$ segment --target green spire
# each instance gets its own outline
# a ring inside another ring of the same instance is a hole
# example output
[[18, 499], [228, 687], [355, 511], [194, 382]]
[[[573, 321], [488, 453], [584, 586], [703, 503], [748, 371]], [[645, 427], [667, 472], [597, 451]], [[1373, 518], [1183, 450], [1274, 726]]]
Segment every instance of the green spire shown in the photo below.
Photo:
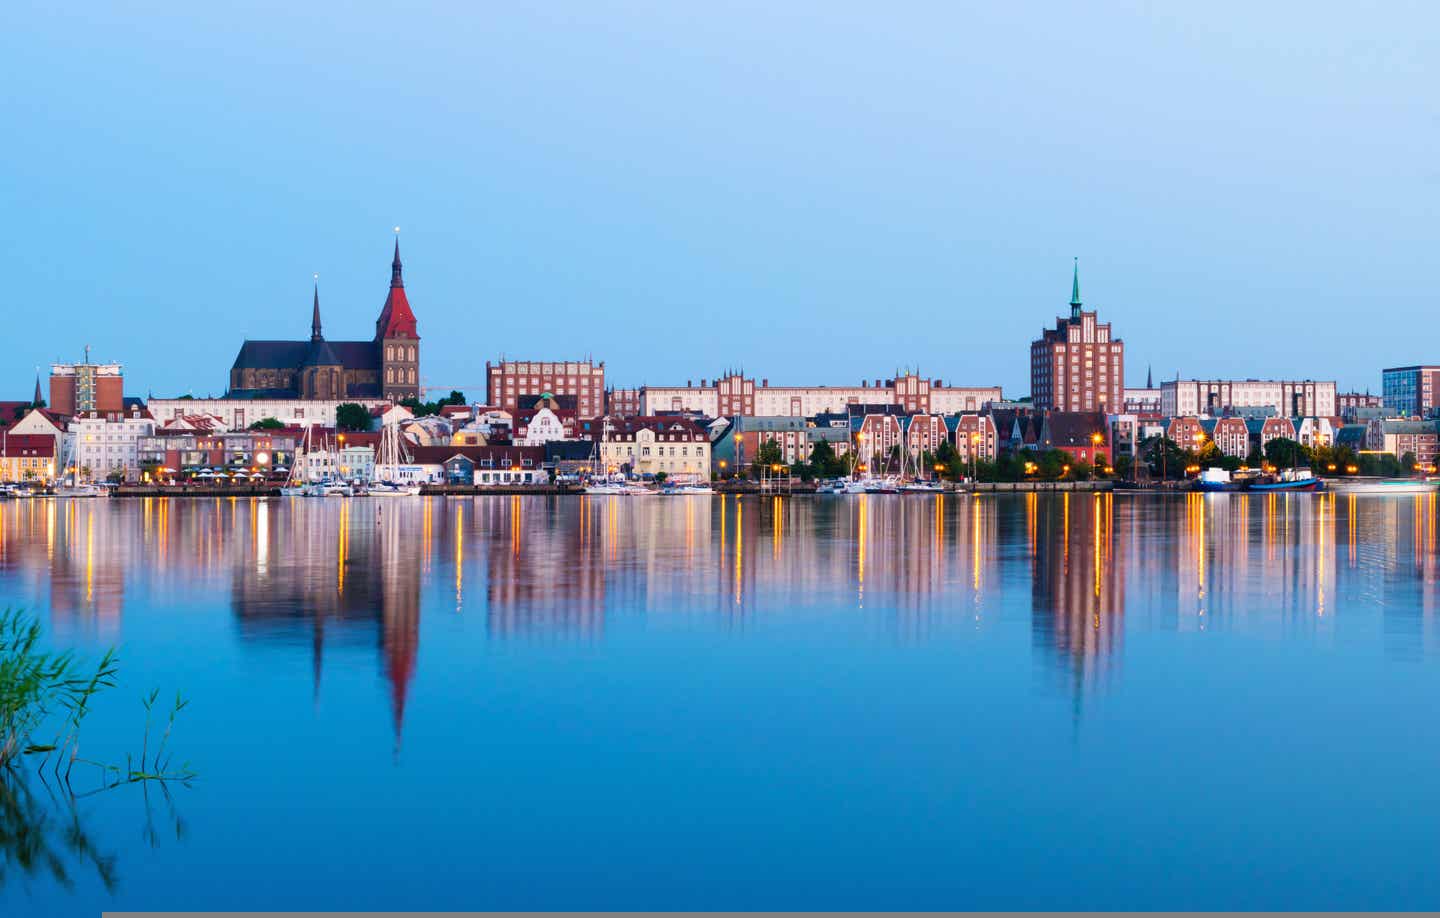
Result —
[[1072, 296], [1070, 302], [1072, 319], [1079, 319], [1082, 302], [1081, 304], [1078, 276], [1078, 257], [1075, 257], [1074, 270], [1072, 286]]

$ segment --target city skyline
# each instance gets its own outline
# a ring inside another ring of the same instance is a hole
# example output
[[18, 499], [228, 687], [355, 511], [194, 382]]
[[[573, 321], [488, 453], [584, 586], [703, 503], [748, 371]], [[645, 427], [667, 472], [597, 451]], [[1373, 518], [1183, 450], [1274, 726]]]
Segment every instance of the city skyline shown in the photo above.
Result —
[[[1396, 336], [1347, 333], [1351, 316], [1383, 314], [1399, 328], [1420, 326], [1434, 310], [1424, 248], [1427, 188], [1434, 188], [1433, 58], [1423, 55], [1424, 11], [1354, 20], [1321, 10], [1299, 18], [1277, 9], [1161, 10], [1129, 15], [916, 7], [902, 29], [835, 9], [755, 10], [698, 22], [678, 11], [642, 6], [551, 11], [357, 8], [343, 19], [281, 6], [242, 21], [180, 7], [159, 18], [100, 9], [81, 22], [36, 4], [22, 4], [1, 42], [21, 89], [0, 103], [17, 132], [0, 159], [13, 184], [5, 193], [11, 298], [31, 306], [11, 394], [33, 366], [77, 358], [83, 345], [126, 365], [138, 392], [219, 391], [237, 339], [306, 336], [312, 275], [319, 272], [328, 328], [339, 339], [360, 335], [379, 307], [390, 226], [403, 227], [410, 292], [429, 335], [425, 371], [431, 385], [481, 389], [472, 367], [480, 354], [605, 360], [615, 386], [670, 384], [739, 363], [780, 383], [851, 382], [895, 366], [1026, 395], [1025, 344], [1064, 311], [1072, 257], [1080, 256], [1087, 308], [1097, 308], [1127, 342], [1127, 386], [1154, 378], [1336, 378], [1341, 388], [1379, 391], [1379, 368], [1426, 361]], [[56, 63], [84, 59], [109, 74], [99, 83]], [[253, 60], [241, 78], [219, 62]]]

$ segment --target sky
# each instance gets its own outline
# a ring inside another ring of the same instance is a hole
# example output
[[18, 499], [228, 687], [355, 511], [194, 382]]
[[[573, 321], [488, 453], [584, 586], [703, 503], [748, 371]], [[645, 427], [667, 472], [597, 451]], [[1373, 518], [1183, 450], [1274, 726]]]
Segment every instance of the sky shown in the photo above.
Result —
[[1126, 342], [1127, 383], [1181, 376], [1337, 379], [1342, 389], [1379, 390], [1380, 367], [1440, 360], [1436, 211], [1440, 184], [1440, 6], [1429, 4], [644, 3], [150, 3], [70, 4], [9, 0], [0, 37], [0, 239], [10, 333], [0, 373], [0, 397], [27, 398], [37, 366], [83, 356], [124, 363], [130, 395], [220, 394], [244, 338], [307, 338], [314, 273], [329, 339], [368, 339], [387, 291], [394, 226], [400, 226], [408, 294], [419, 321], [425, 384], [482, 397], [486, 359], [604, 359], [610, 385], [678, 384], [736, 367], [777, 384], [854, 384], [909, 368], [953, 384], [1002, 384], [1009, 396], [1028, 394], [1028, 342], [1068, 308], [1072, 259], [1079, 257], [1083, 300]]

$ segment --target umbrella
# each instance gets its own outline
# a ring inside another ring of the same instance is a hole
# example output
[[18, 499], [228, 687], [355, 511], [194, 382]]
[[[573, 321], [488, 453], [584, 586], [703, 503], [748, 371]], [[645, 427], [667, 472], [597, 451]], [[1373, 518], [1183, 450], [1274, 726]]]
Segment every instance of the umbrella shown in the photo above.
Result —
[[167, 467], [163, 467], [158, 470], [164, 473], [174, 474], [176, 470]]
[[284, 472], [288, 471], [287, 466], [279, 465], [274, 467], [273, 471], [278, 472]]

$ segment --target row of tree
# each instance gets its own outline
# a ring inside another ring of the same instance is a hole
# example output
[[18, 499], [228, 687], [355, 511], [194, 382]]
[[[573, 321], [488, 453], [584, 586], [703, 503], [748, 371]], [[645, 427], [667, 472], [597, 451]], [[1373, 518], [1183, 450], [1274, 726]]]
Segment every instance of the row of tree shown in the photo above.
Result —
[[[1359, 453], [1347, 446], [1320, 446], [1312, 448], [1291, 439], [1276, 438], [1244, 458], [1222, 454], [1211, 440], [1198, 450], [1184, 449], [1173, 439], [1155, 436], [1140, 446], [1140, 461], [1151, 478], [1178, 480], [1193, 475], [1196, 468], [1217, 467], [1233, 471], [1243, 467], [1258, 468], [1267, 465], [1277, 468], [1308, 467], [1320, 476], [1358, 475], [1394, 477], [1410, 474], [1416, 465], [1412, 452], [1398, 458], [1391, 454]], [[920, 467], [933, 470], [942, 479], [959, 480], [970, 477], [986, 482], [1013, 482], [1027, 480], [1087, 480], [1097, 476], [1129, 480], [1137, 473], [1133, 458], [1124, 455], [1115, 457], [1113, 467], [1099, 469], [1060, 450], [1004, 451], [994, 460], [967, 460], [946, 441], [933, 454], [926, 452], [919, 458]], [[808, 461], [786, 465], [788, 473], [805, 481], [848, 476], [854, 470], [850, 460], [836, 454], [829, 441], [817, 442]], [[763, 442], [748, 470], [750, 477], [762, 478], [784, 463], [782, 450], [774, 438]], [[899, 447], [893, 448], [889, 464], [891, 472], [899, 469]]]
[[[337, 428], [344, 431], [370, 431], [373, 427], [373, 418], [368, 409], [357, 403], [342, 403], [336, 408]], [[400, 405], [410, 410], [414, 416], [419, 417], [439, 414], [442, 408], [449, 405], [467, 405], [466, 395], [457, 390], [452, 390], [448, 395], [430, 402], [422, 402], [413, 397], [401, 400]], [[272, 417], [259, 420], [249, 425], [251, 430], [282, 429], [286, 424]]]

